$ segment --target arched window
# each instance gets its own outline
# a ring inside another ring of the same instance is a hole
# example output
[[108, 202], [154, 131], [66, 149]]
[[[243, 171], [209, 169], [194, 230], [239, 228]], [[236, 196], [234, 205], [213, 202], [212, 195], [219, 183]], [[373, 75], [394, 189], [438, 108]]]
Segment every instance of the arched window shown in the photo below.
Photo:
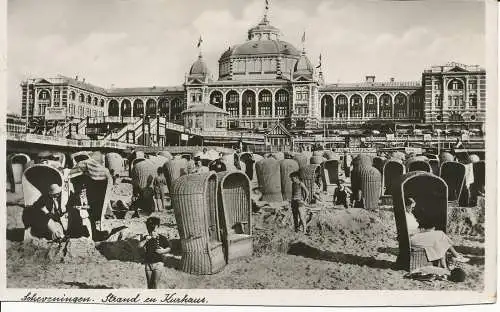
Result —
[[278, 117], [287, 117], [289, 116], [290, 98], [289, 94], [286, 90], [282, 89], [281, 89], [276, 92], [275, 97], [275, 111], [276, 109], [275, 115]]
[[79, 102], [84, 103], [85, 101], [85, 97], [83, 93], [80, 93], [79, 96]]
[[104, 107], [105, 104], [104, 99], [101, 99], [100, 102], [100, 107]]
[[76, 95], [75, 91], [71, 91], [70, 94], [70, 98], [71, 100], [75, 100], [76, 99]]
[[219, 91], [213, 91], [210, 95], [210, 104], [211, 104], [218, 107], [222, 109], [223, 107], [223, 96], [221, 92]]
[[259, 94], [259, 116], [272, 116], [272, 93], [268, 90], [261, 90]]
[[365, 108], [364, 116], [367, 118], [376, 118], [377, 116], [377, 98], [376, 96], [372, 94], [368, 94], [365, 98], [364, 105], [365, 105], [364, 110]]
[[469, 99], [470, 103], [469, 104], [471, 108], [477, 108], [477, 95], [475, 94], [471, 94], [469, 95]]
[[436, 94], [434, 100], [434, 104], [436, 108], [441, 108], [442, 106], [442, 100], [441, 95]]
[[422, 116], [422, 111], [421, 106], [419, 101], [419, 97], [417, 94], [413, 94], [410, 96], [409, 107], [410, 117], [414, 118], [418, 118]]
[[176, 98], [172, 100], [172, 102], [171, 119], [175, 122], [179, 122], [183, 119], [182, 118], [181, 114], [183, 110], [183, 105], [182, 101], [178, 98]]
[[333, 99], [330, 95], [326, 95], [322, 97], [321, 102], [321, 117], [323, 118], [327, 117], [328, 118], [334, 117], [334, 103]]
[[392, 118], [392, 97], [388, 94], [383, 94], [380, 98], [379, 114], [381, 118]]
[[135, 117], [139, 117], [144, 116], [144, 104], [142, 100], [141, 99], [137, 99], [134, 101], [133, 110], [133, 116]]
[[108, 109], [108, 115], [111, 116], [119, 116], [119, 104], [116, 100], [112, 100], [109, 102]]
[[394, 109], [394, 117], [397, 118], [406, 118], [407, 116], [407, 111], [408, 107], [407, 98], [406, 96], [400, 93], [398, 94], [397, 94], [395, 98]]
[[226, 94], [226, 110], [229, 112], [230, 116], [236, 117], [239, 116], [239, 95], [236, 91], [232, 90]]
[[98, 104], [98, 99], [99, 98], [95, 97], [94, 96], [93, 105], [97, 106]]
[[449, 90], [462, 90], [464, 89], [463, 84], [460, 80], [454, 79], [449, 82], [448, 87]]
[[87, 95], [87, 104], [91, 104], [92, 102], [92, 97], [89, 95]]
[[152, 99], [148, 99], [146, 103], [146, 115], [151, 116], [156, 116], [157, 108], [156, 101]]
[[348, 100], [346, 96], [341, 94], [342, 95], [337, 96], [336, 100], [335, 115], [336, 118], [347, 118], [348, 116]]
[[161, 98], [159, 102], [159, 112], [160, 116], [166, 117], [168, 120], [170, 117], [170, 104], [168, 99], [166, 98]]
[[356, 94], [350, 97], [350, 117], [353, 118], [361, 118], [362, 116], [362, 99], [360, 95]]
[[243, 99], [242, 108], [242, 115], [247, 116], [254, 116], [255, 114], [255, 107], [256, 99], [255, 94], [254, 92], [250, 90], [246, 90], [243, 94], [242, 101]]
[[128, 99], [124, 99], [121, 104], [121, 116], [126, 117], [130, 117], [132, 112], [132, 107], [131, 103]]
[[39, 93], [39, 100], [50, 100], [50, 92], [46, 90], [41, 90]]

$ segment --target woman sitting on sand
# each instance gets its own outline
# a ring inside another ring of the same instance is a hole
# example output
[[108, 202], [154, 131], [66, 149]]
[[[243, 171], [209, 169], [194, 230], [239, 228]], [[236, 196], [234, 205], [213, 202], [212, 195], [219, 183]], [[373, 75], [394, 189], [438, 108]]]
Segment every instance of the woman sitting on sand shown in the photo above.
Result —
[[439, 260], [440, 267], [447, 268], [446, 258], [446, 254], [448, 250], [452, 253], [454, 261], [465, 263], [471, 260], [461, 255], [455, 250], [449, 237], [444, 232], [434, 229], [434, 227], [429, 228], [418, 223], [418, 222], [413, 214], [413, 210], [416, 205], [415, 201], [411, 198], [407, 198], [405, 201], [405, 210], [408, 232], [410, 239], [411, 246], [424, 248], [429, 262]]

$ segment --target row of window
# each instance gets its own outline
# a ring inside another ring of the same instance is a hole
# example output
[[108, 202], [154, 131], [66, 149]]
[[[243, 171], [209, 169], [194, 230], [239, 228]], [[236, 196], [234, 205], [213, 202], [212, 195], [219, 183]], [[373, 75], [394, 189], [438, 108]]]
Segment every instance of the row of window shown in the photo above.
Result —
[[[210, 103], [217, 106], [222, 107], [223, 97], [223, 93], [219, 91], [215, 91], [210, 94]], [[259, 103], [266, 102], [272, 102], [272, 93], [267, 90], [262, 90], [258, 95]], [[243, 103], [254, 103], [255, 97], [255, 92], [247, 90], [243, 93], [242, 98]], [[288, 102], [289, 98], [288, 92], [284, 90], [279, 90], [275, 95], [275, 100], [278, 102]], [[239, 103], [239, 94], [235, 91], [231, 91], [226, 94], [226, 103]], [[194, 103], [198, 98], [201, 102], [201, 98], [194, 97], [195, 93], [193, 93], [191, 99]]]
[[[448, 105], [451, 107], [460, 107], [464, 108], [465, 106], [465, 100], [463, 96], [451, 95], [449, 96], [448, 97]], [[473, 108], [477, 107], [477, 96], [476, 94], [472, 94], [470, 95], [469, 96], [469, 106]], [[438, 108], [442, 107], [442, 99], [441, 95], [435, 95], [434, 100], [434, 106]]]
[[[448, 84], [448, 90], [463, 90], [464, 88], [464, 84], [462, 81], [458, 80], [454, 79], [456, 80], [451, 80]], [[471, 82], [470, 80], [468, 86], [469, 90], [473, 90], [477, 89], [477, 81], [473, 80]], [[434, 81], [433, 85], [435, 90], [441, 90], [442, 88], [442, 83], [438, 81]]]

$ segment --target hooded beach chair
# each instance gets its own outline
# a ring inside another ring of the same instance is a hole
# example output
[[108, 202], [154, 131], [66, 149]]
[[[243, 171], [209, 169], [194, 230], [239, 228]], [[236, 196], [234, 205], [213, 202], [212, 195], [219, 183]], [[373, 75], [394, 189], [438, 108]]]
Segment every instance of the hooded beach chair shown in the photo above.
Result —
[[446, 183], [448, 187], [448, 200], [454, 204], [458, 204], [463, 186], [465, 181], [465, 177], [466, 169], [464, 165], [458, 162], [452, 161], [448, 161], [441, 164], [440, 172], [440, 176]]
[[251, 212], [250, 181], [244, 173], [236, 171], [230, 172], [222, 172], [217, 174], [219, 183], [218, 192], [218, 205], [219, 209], [220, 225], [222, 232], [222, 240], [224, 244], [226, 263], [238, 258], [251, 256], [253, 252], [253, 244], [251, 222]]
[[427, 172], [415, 171], [403, 175], [399, 187], [395, 188], [395, 194], [393, 194], [394, 211], [399, 247], [399, 254], [397, 258], [397, 262], [403, 270], [412, 271], [422, 266], [433, 265], [428, 260], [424, 249], [411, 246], [406, 219], [405, 210], [405, 199], [410, 197], [414, 199], [416, 203], [414, 214], [420, 225], [424, 224], [428, 227], [433, 227], [446, 233], [447, 219], [448, 195], [448, 188], [444, 180], [439, 177]]
[[394, 188], [398, 187], [402, 177], [405, 172], [405, 166], [398, 160], [388, 160], [384, 165], [382, 178], [383, 182], [382, 184], [383, 190], [383, 194], [390, 196], [393, 194]]
[[333, 192], [339, 180], [339, 161], [334, 159], [330, 159], [332, 160], [327, 160], [323, 162], [322, 166], [323, 170], [322, 169], [323, 177], [323, 190], [329, 192]]
[[410, 159], [408, 160], [406, 165], [407, 169], [407, 172], [417, 171], [432, 172], [432, 169], [428, 161], [426, 160], [419, 159], [413, 158], [415, 159]]
[[[24, 239], [26, 240], [31, 236], [44, 237], [46, 233], [39, 233], [35, 231], [32, 231], [32, 224], [38, 220], [32, 220], [32, 215], [30, 210], [32, 205], [42, 196], [47, 195], [50, 185], [55, 184], [59, 185], [62, 190], [59, 204], [62, 213], [66, 213], [66, 207], [68, 200], [70, 189], [69, 181], [63, 176], [62, 172], [52, 166], [43, 164], [38, 164], [30, 167], [25, 170], [22, 177], [23, 195], [24, 203], [25, 207], [23, 213], [23, 222], [25, 226], [25, 232]], [[62, 223], [64, 230], [67, 230], [67, 224], [63, 221]]]
[[440, 170], [440, 164], [438, 159], [437, 158], [435, 159], [429, 159], [429, 161], [428, 161], [431, 168], [431, 171], [434, 175], [439, 176]]
[[7, 178], [11, 188], [11, 192], [17, 192], [21, 191], [23, 174], [24, 172], [30, 164], [31, 159], [28, 155], [21, 153], [10, 155], [7, 159]]
[[226, 264], [222, 240], [220, 220], [218, 212], [218, 183], [217, 174], [210, 172], [209, 173], [191, 174], [182, 176], [175, 180], [171, 189], [171, 200], [179, 233], [181, 244], [182, 254], [180, 266], [182, 271], [193, 274], [203, 275], [216, 273], [222, 270]]

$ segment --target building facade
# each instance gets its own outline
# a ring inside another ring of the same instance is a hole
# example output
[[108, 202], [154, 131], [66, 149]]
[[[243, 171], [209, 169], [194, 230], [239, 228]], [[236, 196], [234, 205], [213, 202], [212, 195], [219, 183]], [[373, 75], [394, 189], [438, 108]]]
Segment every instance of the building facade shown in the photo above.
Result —
[[354, 128], [373, 123], [385, 124], [391, 127], [400, 124], [423, 124], [446, 128], [454, 125], [481, 128], [485, 121], [486, 103], [486, 74], [483, 68], [455, 63], [432, 67], [424, 70], [420, 81], [377, 81], [374, 76], [367, 76], [364, 82], [327, 84], [320, 65], [314, 66], [308, 58], [303, 39], [301, 51], [288, 42], [280, 39], [281, 30], [271, 25], [266, 11], [262, 19], [256, 26], [249, 29], [245, 41], [229, 48], [221, 54], [218, 63], [218, 77], [214, 79], [201, 53], [191, 67], [182, 86], [137, 88], [103, 88], [87, 83], [83, 79], [63, 77], [34, 79], [22, 82], [22, 117], [27, 120], [43, 117], [47, 107], [65, 107], [68, 119], [82, 119], [88, 117], [140, 117], [163, 116], [171, 123], [184, 124], [183, 112], [199, 105], [212, 105], [228, 113], [222, 124], [230, 130], [262, 132], [273, 130], [278, 122], [292, 135], [309, 130]]

